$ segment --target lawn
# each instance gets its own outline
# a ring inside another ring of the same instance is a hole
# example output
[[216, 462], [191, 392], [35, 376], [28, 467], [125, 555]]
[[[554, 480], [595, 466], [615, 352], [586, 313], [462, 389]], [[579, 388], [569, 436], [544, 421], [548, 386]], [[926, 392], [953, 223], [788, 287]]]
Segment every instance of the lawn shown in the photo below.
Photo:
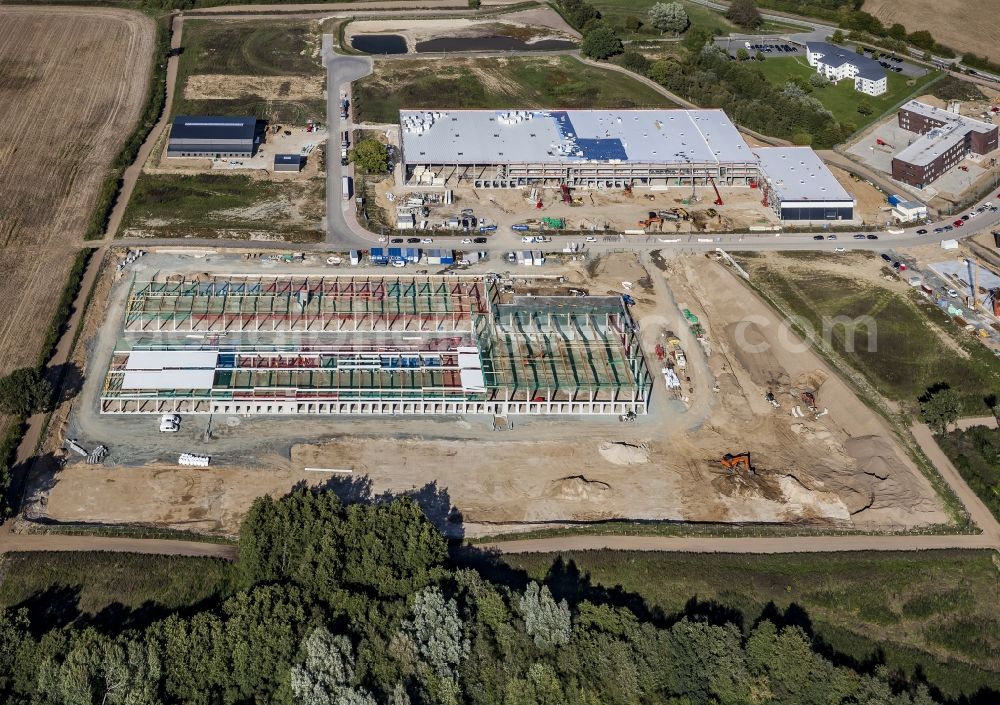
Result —
[[0, 557], [0, 607], [24, 606], [28, 611], [34, 628], [42, 630], [74, 622], [107, 626], [121, 629], [153, 621], [169, 611], [223, 598], [232, 592], [234, 587], [231, 564], [216, 559], [174, 557], [119, 553], [46, 552], [42, 553], [11, 553]]
[[[861, 129], [896, 107], [912, 95], [920, 94], [921, 89], [940, 75], [936, 70], [916, 79], [890, 72], [887, 78], [887, 92], [875, 98], [855, 91], [853, 81], [846, 79], [835, 84], [813, 90], [811, 95], [817, 98], [842, 124], [849, 123]], [[803, 57], [777, 57], [754, 63], [756, 67], [771, 84], [780, 87], [794, 77], [807, 79], [815, 73]], [[869, 116], [858, 113], [857, 108], [862, 99], [873, 108]], [[913, 85], [908, 85], [908, 81], [914, 81]]]
[[866, 330], [855, 336], [854, 351], [845, 350], [844, 327], [834, 327], [831, 342], [834, 349], [849, 365], [862, 373], [882, 395], [903, 404], [905, 410], [917, 411], [917, 399], [936, 383], [946, 383], [959, 392], [965, 413], [979, 416], [989, 411], [983, 401], [984, 395], [1000, 392], [1000, 363], [986, 348], [958, 329], [946, 313], [915, 293], [902, 294], [862, 281], [811, 268], [810, 261], [824, 256], [813, 254], [804, 258], [775, 255], [783, 266], [779, 270], [767, 267], [759, 257], [741, 257], [750, 267], [753, 283], [792, 314], [804, 317], [818, 332], [825, 317], [873, 317], [878, 332], [871, 347]]
[[140, 178], [125, 213], [119, 235], [154, 237], [224, 237], [232, 239], [250, 239], [276, 236], [291, 242], [318, 241], [323, 236], [318, 228], [324, 212], [324, 179], [316, 178], [304, 182], [255, 180], [243, 175], [208, 174], [196, 175], [144, 174]]
[[514, 106], [521, 108], [674, 108], [670, 101], [652, 88], [615, 71], [587, 66], [570, 56], [552, 57], [489, 58], [434, 60], [397, 60], [375, 62], [375, 72], [355, 83], [353, 89], [357, 119], [363, 122], [397, 123], [399, 109], [502, 109]]
[[243, 77], [323, 80], [323, 70], [319, 57], [320, 37], [314, 25], [304, 21], [232, 21], [208, 19], [189, 19], [184, 24], [182, 52], [178, 69], [177, 90], [172, 109], [172, 115], [198, 114], [253, 115], [264, 120], [303, 124], [310, 118], [324, 118], [325, 102], [321, 95], [282, 97], [282, 83], [278, 81], [276, 89], [247, 81], [246, 93], [217, 98], [185, 98], [185, 91], [192, 76], [213, 75], [232, 76], [237, 83]]
[[[918, 670], [948, 696], [971, 695], [981, 687], [1000, 689], [1000, 619], [996, 611], [998, 568], [990, 551], [953, 551], [882, 553], [754, 555], [643, 553], [614, 551], [564, 553], [560, 564], [553, 554], [504, 555], [505, 562], [537, 579], [548, 577], [554, 593], [573, 599], [604, 593], [618, 603], [668, 619], [681, 613], [733, 618], [748, 630], [762, 613], [776, 614], [813, 632], [828, 651], [862, 663], [882, 655], [886, 663], [911, 675]], [[564, 594], [576, 574], [582, 573], [583, 594]]]

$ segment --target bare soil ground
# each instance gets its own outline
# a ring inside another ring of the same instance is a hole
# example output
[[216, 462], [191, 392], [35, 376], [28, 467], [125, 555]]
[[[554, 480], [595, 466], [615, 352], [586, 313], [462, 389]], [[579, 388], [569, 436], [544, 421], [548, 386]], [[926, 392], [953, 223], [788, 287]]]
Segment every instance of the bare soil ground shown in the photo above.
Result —
[[34, 364], [40, 344], [93, 208], [95, 196], [109, 164], [138, 119], [147, 84], [155, 30], [152, 20], [139, 13], [114, 9], [1, 6], [0, 11], [0, 191], [3, 195], [0, 225], [0, 374], [19, 366]]
[[[297, 483], [325, 484], [350, 496], [409, 493], [439, 509], [456, 507], [465, 524], [444, 523], [447, 528], [473, 536], [521, 529], [531, 525], [616, 518], [746, 522], [800, 522], [885, 529], [945, 522], [946, 516], [931, 487], [894, 440], [891, 430], [815, 355], [780, 325], [778, 317], [725, 267], [700, 255], [642, 263], [633, 255], [610, 255], [594, 262], [565, 266], [566, 284], [598, 293], [620, 290], [623, 281], [633, 282], [634, 314], [640, 323], [648, 364], [657, 371], [652, 413], [629, 425], [598, 418], [516, 419], [514, 431], [496, 435], [487, 419], [325, 418], [214, 418], [211, 441], [204, 440], [205, 417], [186, 417], [181, 434], [154, 434], [155, 418], [100, 417], [92, 413], [92, 394], [114, 341], [124, 287], [101, 287], [113, 300], [102, 330], [91, 320], [86, 325], [90, 377], [69, 423], [55, 422], [50, 447], [65, 433], [110, 444], [113, 462], [102, 468], [73, 462], [38, 486], [33, 514], [63, 521], [134, 522], [232, 534], [255, 496], [284, 493]], [[678, 334], [689, 358], [682, 398], [667, 398], [653, 349], [667, 329]], [[751, 451], [757, 475], [728, 475], [718, 461], [725, 452]], [[179, 468], [172, 461], [184, 449], [213, 454], [212, 469]], [[825, 416], [792, 417], [801, 390], [814, 390]], [[682, 321], [682, 307], [698, 315], [707, 332], [705, 344], [697, 343]], [[239, 272], [240, 265], [199, 260], [185, 266]], [[519, 285], [535, 293], [554, 285], [544, 281]], [[772, 409], [763, 396], [770, 389], [782, 405]], [[142, 267], [162, 268], [161, 256], [153, 255]], [[312, 472], [305, 468], [350, 471], [346, 473]]]
[[863, 10], [872, 14], [888, 26], [894, 23], [900, 23], [909, 31], [928, 30], [937, 41], [960, 52], [967, 52], [987, 57], [994, 61], [1000, 61], [1000, 52], [995, 39], [1000, 35], [1000, 16], [996, 13], [996, 0], [865, 0]]
[[855, 181], [849, 173], [837, 167], [830, 166], [830, 170], [845, 189], [854, 196], [857, 201], [855, 208], [855, 218], [859, 218], [867, 223], [884, 222], [887, 218], [886, 213], [890, 210], [885, 197], [878, 189], [864, 181]]
[[297, 100], [322, 98], [324, 91], [324, 77], [320, 76], [307, 77], [297, 76], [246, 76], [218, 74], [200, 74], [189, 77], [184, 87], [183, 94], [185, 99], [238, 99], [248, 94], [265, 95], [272, 95], [285, 100]]

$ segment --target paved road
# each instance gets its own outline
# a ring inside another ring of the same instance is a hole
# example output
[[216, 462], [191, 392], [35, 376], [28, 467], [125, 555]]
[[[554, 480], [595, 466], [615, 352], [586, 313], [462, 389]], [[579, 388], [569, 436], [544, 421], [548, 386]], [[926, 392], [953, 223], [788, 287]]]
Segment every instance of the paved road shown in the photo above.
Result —
[[360, 228], [346, 217], [346, 210], [355, 208], [353, 199], [345, 199], [342, 186], [342, 176], [347, 175], [354, 177], [351, 167], [345, 168], [341, 166], [339, 151], [341, 134], [350, 125], [341, 120], [340, 93], [342, 86], [349, 91], [348, 83], [372, 73], [372, 60], [368, 57], [336, 54], [333, 49], [333, 35], [325, 34], [322, 38], [323, 63], [327, 68], [327, 123], [328, 127], [326, 196], [327, 202], [326, 233], [326, 243], [344, 249], [370, 246], [376, 240], [374, 235], [365, 236]]
[[[800, 32], [772, 33], [776, 36], [787, 37], [803, 43], [825, 41], [827, 37], [835, 31], [836, 27], [832, 25], [796, 15], [771, 11], [763, 11], [760, 16], [766, 20], [785, 23], [792, 23], [811, 28], [811, 32]], [[695, 3], [709, 8], [725, 12], [729, 8], [728, 4], [724, 4], [707, 0], [690, 0]], [[770, 35], [734, 34], [730, 35], [735, 38], [751, 40], [755, 39], [759, 40]]]

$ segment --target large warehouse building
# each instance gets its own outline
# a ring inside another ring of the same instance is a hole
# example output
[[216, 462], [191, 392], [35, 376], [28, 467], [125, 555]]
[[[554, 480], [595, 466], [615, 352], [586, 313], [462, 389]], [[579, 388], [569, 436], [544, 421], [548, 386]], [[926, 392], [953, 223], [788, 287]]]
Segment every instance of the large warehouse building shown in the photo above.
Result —
[[[458, 110], [450, 111], [400, 111], [404, 178], [409, 187], [467, 185], [488, 190], [537, 186], [617, 190], [627, 186], [661, 189], [697, 186], [751, 186], [762, 182], [765, 161], [775, 172], [767, 175], [773, 184], [789, 182], [796, 174], [782, 170], [791, 163], [780, 158], [766, 159], [767, 149], [752, 150], [722, 110], [541, 110], [519, 111]], [[784, 212], [780, 200], [787, 191], [798, 202], [824, 204], [831, 200], [830, 182], [836, 180], [817, 158], [810, 177], [793, 192], [775, 188], [771, 204], [779, 215]], [[853, 220], [853, 199], [841, 189], [835, 211], [819, 205], [808, 212], [820, 220]], [[789, 218], [803, 211], [788, 207]]]
[[765, 205], [769, 205], [782, 221], [821, 221], [852, 220], [855, 201], [819, 158], [813, 150], [807, 147], [760, 148], [753, 150], [760, 160], [761, 174], [760, 186]]
[[252, 157], [264, 136], [264, 125], [254, 117], [177, 116], [173, 121], [170, 133], [167, 153], [168, 157], [205, 157], [216, 158], [239, 157]]
[[495, 276], [399, 276], [283, 277], [219, 276], [195, 281], [172, 278], [133, 282], [126, 304], [122, 340], [112, 357], [101, 394], [102, 414], [212, 413], [237, 414], [620, 414], [646, 412], [652, 384], [629, 312], [620, 297], [520, 297], [501, 287]]
[[931, 183], [971, 154], [984, 155], [998, 148], [998, 127], [911, 99], [898, 110], [898, 123], [900, 127], [921, 136], [892, 158], [892, 177], [900, 181], [921, 188]]

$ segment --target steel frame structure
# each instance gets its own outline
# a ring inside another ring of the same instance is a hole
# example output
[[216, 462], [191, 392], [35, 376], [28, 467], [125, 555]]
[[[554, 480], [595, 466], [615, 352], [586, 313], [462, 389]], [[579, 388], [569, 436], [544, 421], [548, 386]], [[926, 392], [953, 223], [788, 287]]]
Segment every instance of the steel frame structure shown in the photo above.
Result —
[[[628, 310], [618, 297], [511, 297], [501, 293], [494, 277], [253, 277], [219, 276], [207, 281], [133, 281], [124, 315], [125, 345], [113, 352], [99, 402], [101, 413], [348, 414], [611, 414], [646, 413], [652, 384]], [[174, 351], [193, 349], [218, 352], [212, 389], [124, 389], [122, 384], [132, 350]], [[466, 383], [463, 374], [471, 369], [481, 375], [482, 387]], [[194, 342], [189, 332], [202, 332], [204, 342]]]

